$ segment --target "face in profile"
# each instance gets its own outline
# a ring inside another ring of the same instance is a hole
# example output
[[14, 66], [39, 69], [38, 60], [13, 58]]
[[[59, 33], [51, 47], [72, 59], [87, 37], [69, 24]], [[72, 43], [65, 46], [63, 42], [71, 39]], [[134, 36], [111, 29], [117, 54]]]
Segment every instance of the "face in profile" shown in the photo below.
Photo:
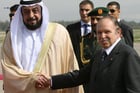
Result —
[[97, 25], [96, 29], [98, 41], [100, 45], [104, 48], [108, 48], [113, 44], [115, 43], [113, 42], [117, 42], [116, 41], [120, 36], [120, 28], [119, 30], [118, 26], [115, 25], [111, 19], [107, 18], [103, 19], [100, 19], [100, 20]]
[[103, 19], [103, 16], [91, 16], [91, 20], [92, 28], [93, 31], [96, 31], [96, 26], [98, 22], [102, 17]]
[[10, 19], [10, 23], [11, 22], [14, 16], [16, 11], [11, 11], [9, 15]]
[[33, 30], [34, 30], [40, 27], [42, 20], [42, 10], [41, 6], [37, 5], [33, 5], [35, 6], [23, 6], [21, 9], [22, 14], [24, 23], [28, 29]]

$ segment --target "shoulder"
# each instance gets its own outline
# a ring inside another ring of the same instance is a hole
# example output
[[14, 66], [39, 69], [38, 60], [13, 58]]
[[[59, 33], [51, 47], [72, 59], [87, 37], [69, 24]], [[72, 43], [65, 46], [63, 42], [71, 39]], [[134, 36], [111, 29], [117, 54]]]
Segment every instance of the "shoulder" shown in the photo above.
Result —
[[122, 21], [120, 21], [120, 26], [123, 30], [124, 29], [132, 30], [132, 26], [131, 28], [129, 25]]
[[54, 22], [49, 22], [49, 25], [55, 26], [61, 28], [65, 28], [62, 24]]
[[68, 31], [67, 30], [62, 24], [53, 22], [48, 23], [53, 26], [54, 26], [55, 30], [55, 34], [58, 34], [56, 35], [61, 36], [62, 34], [63, 37], [68, 35]]
[[130, 54], [134, 55], [138, 55], [135, 49], [130, 46], [129, 45], [124, 43], [121, 41], [118, 48], [121, 53], [121, 54], [126, 55], [130, 55]]
[[67, 27], [67, 29], [72, 28], [74, 28], [81, 25], [80, 21], [77, 22], [72, 24], [67, 25], [66, 29]]

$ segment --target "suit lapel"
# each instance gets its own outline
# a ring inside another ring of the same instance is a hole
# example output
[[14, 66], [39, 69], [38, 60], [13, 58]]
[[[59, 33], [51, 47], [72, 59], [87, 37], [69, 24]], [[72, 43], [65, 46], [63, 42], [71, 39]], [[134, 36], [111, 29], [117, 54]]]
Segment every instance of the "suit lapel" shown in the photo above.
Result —
[[75, 29], [76, 32], [73, 33], [77, 35], [75, 36], [79, 39], [77, 40], [80, 40], [79, 42], [81, 42], [81, 28], [81, 24], [82, 23], [78, 22], [75, 27], [76, 31]]
[[[120, 41], [114, 48], [111, 53], [107, 56], [104, 62], [102, 63], [100, 63], [100, 69], [102, 70], [111, 65], [114, 61], [117, 56], [120, 52], [120, 48], [122, 41]], [[101, 62], [101, 58], [100, 61]]]

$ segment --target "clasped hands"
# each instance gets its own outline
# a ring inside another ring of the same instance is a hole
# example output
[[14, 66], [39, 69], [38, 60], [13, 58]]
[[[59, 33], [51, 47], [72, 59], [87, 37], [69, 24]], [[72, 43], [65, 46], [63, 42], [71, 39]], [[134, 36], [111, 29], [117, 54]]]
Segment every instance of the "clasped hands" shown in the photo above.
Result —
[[37, 79], [35, 83], [35, 87], [38, 89], [42, 89], [47, 88], [51, 86], [51, 79], [42, 74], [38, 74], [40, 75], [37, 75]]

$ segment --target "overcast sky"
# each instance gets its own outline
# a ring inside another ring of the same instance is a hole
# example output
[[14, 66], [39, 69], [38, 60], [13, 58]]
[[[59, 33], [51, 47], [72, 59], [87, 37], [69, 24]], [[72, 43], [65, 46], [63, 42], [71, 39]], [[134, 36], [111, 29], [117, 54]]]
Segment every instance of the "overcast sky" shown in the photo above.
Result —
[[[58, 21], [62, 20], [67, 21], [78, 20], [80, 18], [79, 13], [79, 3], [83, 0], [43, 0], [44, 2], [47, 6], [49, 10], [50, 16], [50, 20], [53, 21]], [[115, 0], [118, 1], [120, 3], [121, 7], [121, 19], [124, 19], [128, 21], [135, 21], [140, 22], [140, 0]], [[8, 20], [9, 22], [9, 16], [8, 18], [9, 11], [10, 10], [6, 8], [9, 7], [14, 4], [17, 3], [19, 3], [20, 0], [0, 0], [0, 21], [4, 21]], [[107, 3], [113, 0], [90, 0], [94, 2], [95, 7], [104, 6], [106, 6]]]

